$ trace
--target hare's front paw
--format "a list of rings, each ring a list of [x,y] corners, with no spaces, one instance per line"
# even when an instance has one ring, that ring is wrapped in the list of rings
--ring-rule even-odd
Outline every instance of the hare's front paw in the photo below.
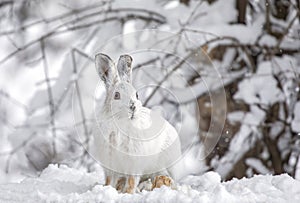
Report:
[[[111,184],[111,177],[109,176],[107,176],[105,182],[105,186],[107,186]]]
[[[137,181],[133,176],[129,176],[131,177],[128,177],[127,182],[125,188],[125,192],[128,193],[133,194],[136,190],[137,185],[136,181]]]
[[[155,188],[159,188],[163,185],[173,188],[171,187],[174,185],[174,181],[172,180],[173,179],[167,176],[161,175],[160,176],[156,176],[152,184],[152,191]]]

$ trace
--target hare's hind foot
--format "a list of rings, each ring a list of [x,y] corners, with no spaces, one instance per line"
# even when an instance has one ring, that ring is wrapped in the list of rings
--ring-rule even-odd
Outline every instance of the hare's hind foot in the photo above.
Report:
[[[125,187],[126,179],[125,177],[120,177],[117,181],[116,185],[115,186],[116,190],[119,192],[123,192]]]
[[[173,182],[172,178],[169,177],[164,175],[159,175],[161,176],[156,176],[152,184],[152,191],[155,188],[159,188],[163,185],[173,188],[172,187],[174,184],[174,180]]]
[[[139,182],[139,177],[131,176],[127,176],[129,177],[120,177],[116,179],[116,184],[111,185],[120,193],[128,193],[132,194],[136,192],[137,191],[139,191],[137,187],[137,185]]]
[[[109,176],[107,176],[105,180],[105,186],[107,186],[111,184],[111,177]]]

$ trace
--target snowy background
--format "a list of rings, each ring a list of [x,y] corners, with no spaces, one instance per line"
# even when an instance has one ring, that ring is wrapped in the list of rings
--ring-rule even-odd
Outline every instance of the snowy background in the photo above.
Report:
[[[144,105],[161,111],[165,118],[176,127],[180,135],[183,150],[190,153],[189,161],[193,175],[205,174],[185,181],[177,194],[166,188],[155,191],[153,195],[164,192],[174,198],[195,198],[199,200],[211,200],[212,190],[222,197],[229,190],[228,202],[231,196],[243,190],[248,199],[255,195],[263,201],[274,202],[262,195],[265,184],[270,190],[265,192],[275,198],[280,194],[288,194],[281,200],[288,200],[292,194],[297,200],[297,190],[286,191],[293,186],[299,188],[300,170],[300,35],[300,18],[299,1],[293,0],[159,0],[114,0],[110,1],[34,0],[1,0],[0,8],[0,184],[24,181],[17,187],[24,188],[29,184],[40,185],[41,193],[31,193],[33,199],[44,200],[48,190],[55,190],[55,186],[63,182],[68,185],[69,191],[62,191],[60,195],[53,195],[53,201],[62,201],[73,197],[75,202],[81,198],[92,198],[96,201],[104,200],[99,195],[110,195],[109,199],[117,198],[113,189],[94,185],[98,182],[103,183],[102,167],[86,152],[91,146],[91,136],[94,119],[94,103],[103,100],[103,87],[99,82],[94,66],[94,54],[100,51],[106,53],[116,60],[121,53],[130,53],[133,58],[133,82]],[[8,184],[0,188],[0,196],[11,196],[16,186]],[[221,183],[221,181],[254,176],[254,178]],[[195,181],[194,189],[186,189]],[[70,181],[73,176],[83,178]],[[151,193],[146,193],[146,197],[151,199]],[[136,201],[143,197],[135,195]],[[272,176],[285,173],[289,175]],[[62,177],[57,180],[51,176]],[[70,176],[64,176],[69,170]]]

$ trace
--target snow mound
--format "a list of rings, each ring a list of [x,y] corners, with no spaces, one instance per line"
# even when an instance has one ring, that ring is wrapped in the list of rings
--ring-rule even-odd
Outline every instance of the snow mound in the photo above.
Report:
[[[134,194],[119,194],[113,187],[100,185],[99,183],[103,183],[103,175],[100,173],[88,173],[63,166],[51,165],[43,171],[39,177],[35,178],[28,178],[19,183],[13,183],[0,185],[0,202],[96,202],[194,202],[281,202],[300,202],[300,182],[285,174],[276,176],[268,175],[258,175],[252,178],[234,179],[227,182],[221,182],[220,176],[214,172],[208,172],[201,176],[188,176],[179,184],[177,190],[173,190],[167,187],[163,187],[152,191],[144,191]]]

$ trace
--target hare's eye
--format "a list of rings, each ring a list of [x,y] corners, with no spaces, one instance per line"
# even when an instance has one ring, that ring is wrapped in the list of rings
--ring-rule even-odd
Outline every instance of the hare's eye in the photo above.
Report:
[[[119,92],[115,92],[114,98],[115,100],[119,100],[120,98],[120,93]]]
[[[139,99],[138,94],[137,92],[136,94],[136,98]]]

